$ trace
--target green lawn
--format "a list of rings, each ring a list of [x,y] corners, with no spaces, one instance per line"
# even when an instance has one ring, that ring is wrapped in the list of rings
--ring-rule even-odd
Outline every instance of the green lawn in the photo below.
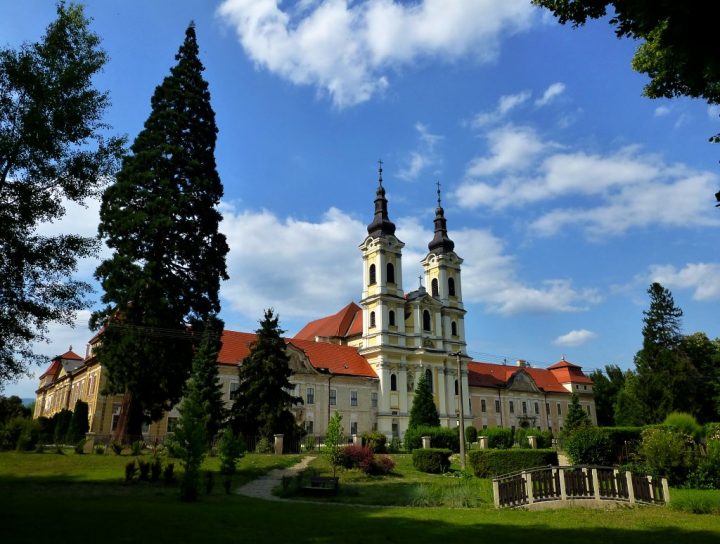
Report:
[[[656,507],[604,511],[579,509],[535,512],[473,508],[399,507],[375,508],[323,503],[271,502],[224,494],[218,484],[210,496],[203,495],[199,503],[189,504],[179,502],[176,489],[158,484],[123,485],[123,466],[132,458],[115,456],[0,453],[0,538],[3,543],[76,542],[87,538],[105,543],[128,542],[271,542],[275,543],[400,542],[471,541],[513,543],[541,542],[564,543],[720,543],[720,516],[695,514]],[[363,482],[359,475],[350,475],[346,484],[369,487],[376,496],[396,494],[396,481],[423,477],[414,475],[399,458],[398,471],[408,474]],[[249,455],[242,460],[238,483],[269,469],[289,464],[298,457]],[[207,468],[217,469],[217,459],[208,459]]]

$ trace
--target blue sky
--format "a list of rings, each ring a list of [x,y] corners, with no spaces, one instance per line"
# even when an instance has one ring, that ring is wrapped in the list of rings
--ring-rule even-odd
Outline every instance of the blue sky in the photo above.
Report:
[[[219,129],[216,158],[225,189],[222,230],[228,236],[230,280],[222,286],[223,317],[229,329],[254,331],[265,307],[275,307],[289,335],[310,320],[333,312],[361,295],[360,245],[372,216],[377,160],[382,157],[391,218],[398,226],[397,235],[404,243],[404,289],[414,290],[432,230],[436,180],[441,182],[449,231],[464,262],[463,275],[468,352],[478,360],[526,359],[542,367],[564,356],[588,370],[613,363],[629,369],[641,342],[642,312],[648,305],[648,283],[658,280],[671,290],[684,313],[684,331],[719,336],[720,268],[717,250],[720,219],[712,194],[720,188],[719,149],[706,141],[720,130],[719,111],[693,99],[649,100],[640,95],[646,78],[630,69],[635,42],[616,39],[606,21],[593,22],[578,30],[562,26],[525,0],[475,0],[276,2],[269,0],[114,2],[88,1],[86,10],[111,59],[96,84],[111,93],[107,122],[133,140],[148,115],[152,90],[167,75],[190,20],[194,20]],[[0,2],[0,44],[13,46],[38,39],[55,14],[52,1]],[[51,326],[51,344],[37,347],[48,356],[85,348],[89,312],[80,312],[77,328]],[[68,208],[67,218],[40,230],[95,233],[98,203],[89,201],[87,209]],[[37,373],[6,388],[6,393],[32,397]],[[90,279],[98,261],[84,261],[77,276]]]

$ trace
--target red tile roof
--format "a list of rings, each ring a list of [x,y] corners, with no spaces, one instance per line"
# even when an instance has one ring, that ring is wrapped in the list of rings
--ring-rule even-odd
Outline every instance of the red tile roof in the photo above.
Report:
[[[326,368],[333,374],[375,378],[376,374],[365,358],[359,355],[356,348],[323,342],[294,338],[284,340],[288,343],[303,351],[307,356],[311,364],[315,369]],[[218,355],[218,364],[236,365],[249,355],[251,345],[256,339],[256,335],[252,333],[245,333],[225,330],[221,338],[222,347]]]
[[[51,363],[47,369],[39,378],[39,380],[50,374],[55,374],[56,376],[61,367],[61,360],[68,360],[81,361],[84,359],[74,352],[70,350],[61,355],[57,355],[52,359]]]
[[[560,383],[571,383],[593,384],[592,380],[588,377],[584,375],[580,366],[570,363],[563,358],[562,360],[550,366],[548,369]]]
[[[504,388],[513,375],[519,371],[524,371],[530,376],[541,390],[548,392],[570,393],[562,384],[567,382],[592,384],[592,380],[583,374],[580,367],[576,365],[571,365],[575,370],[571,379],[565,380],[564,374],[552,369],[558,365],[544,369],[528,367],[521,367],[480,362],[469,362],[468,367],[468,380],[470,386]]]
[[[54,358],[50,365],[44,373],[38,378],[41,379],[51,374],[56,375],[59,371],[61,364],[59,358]]]
[[[335,314],[318,319],[310,322],[297,333],[294,338],[304,340],[313,340],[317,337],[342,338],[362,333],[362,310],[357,304],[351,302]]]
[[[70,350],[59,356],[56,356],[56,358],[67,360],[77,360],[82,361],[83,357]]]

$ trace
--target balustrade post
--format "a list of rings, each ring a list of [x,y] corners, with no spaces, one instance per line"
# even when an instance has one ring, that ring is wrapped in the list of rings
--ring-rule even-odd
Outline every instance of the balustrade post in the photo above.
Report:
[[[525,483],[526,492],[527,496],[528,504],[533,504],[534,500],[533,492],[532,479],[532,475],[525,471],[523,471],[522,476]]]
[[[632,474],[630,471],[626,471],[625,474],[627,485],[628,492],[628,496],[630,504],[635,504],[636,501],[635,496],[632,479]]]
[[[649,498],[652,503],[655,499],[655,495],[654,484],[652,476],[649,475],[646,477],[649,485]]]
[[[559,473],[560,491],[560,497],[562,501],[566,501],[567,499],[566,487],[565,472],[565,468],[558,467],[557,469]]]
[[[670,495],[668,482],[667,478],[662,477],[661,482],[662,486],[665,504],[670,504]]]
[[[591,470],[593,486],[594,490],[594,495],[596,500],[599,501],[601,500],[600,487],[599,483],[598,470],[597,468],[592,468]]]
[[[500,508],[501,504],[500,503],[500,499],[499,482],[497,479],[493,479],[493,489],[494,503],[496,508]]]

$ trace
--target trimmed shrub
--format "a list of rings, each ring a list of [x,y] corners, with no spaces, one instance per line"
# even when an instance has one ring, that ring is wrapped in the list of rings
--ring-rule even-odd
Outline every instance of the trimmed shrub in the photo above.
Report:
[[[163,470],[163,479],[165,484],[172,484],[175,478],[174,475],[174,463],[168,463]]]
[[[362,434],[362,442],[363,446],[370,448],[374,453],[386,453],[386,443],[387,439],[385,435],[379,432],[367,432]]]
[[[663,422],[663,426],[671,427],[691,437],[698,442],[702,434],[703,428],[697,421],[695,417],[688,413],[682,412],[672,412],[667,416]]]
[[[64,409],[53,415],[52,420],[53,420],[54,434],[53,438],[55,444],[60,444],[64,443],[72,416],[72,411]]]
[[[405,445],[405,449],[409,452],[422,447],[422,436],[431,436],[431,448],[444,448],[449,449],[454,452],[459,452],[459,432],[458,428],[434,427],[418,426],[407,430],[404,437]]]
[[[77,399],[69,422],[65,438],[65,443],[70,444],[77,444],[80,440],[85,438],[85,436],[89,429],[89,407],[87,403]]]
[[[341,449],[341,456],[340,465],[347,469],[358,468],[364,464],[369,464],[374,456],[371,448],[353,445],[349,445]]]
[[[95,453],[99,455],[103,455],[105,452],[105,447],[102,445],[96,445],[94,449]]]
[[[402,443],[399,437],[396,436],[392,438],[388,447],[388,453],[399,453],[402,449]]]
[[[522,449],[500,450],[482,449],[469,452],[469,460],[476,477],[486,478],[517,471],[538,467],[558,464],[557,451],[545,449]]]
[[[514,441],[514,445],[516,445],[520,448],[530,448],[529,442],[527,438],[528,434],[530,434],[527,429],[521,428],[517,428],[515,432],[513,439]]]
[[[412,451],[413,465],[417,470],[428,473],[442,473],[447,471],[450,466],[450,462],[449,458],[452,453],[451,449],[443,448],[429,448],[425,449],[419,448]]]
[[[142,452],[143,447],[144,445],[142,441],[136,441],[131,444],[131,455],[134,456],[139,456]]]
[[[531,432],[528,432],[528,436],[535,436],[537,439],[537,447],[540,449],[547,449],[553,447],[552,441],[554,437],[552,430],[543,431],[539,430],[535,430]]]
[[[383,475],[391,473],[395,467],[395,463],[389,456],[383,455],[375,459],[374,463],[369,467],[370,471],[369,474],[378,475]]]
[[[268,454],[273,453],[274,449],[273,445],[268,438],[262,436],[257,442],[255,450],[255,453],[264,454]]]
[[[139,473],[139,480],[149,481],[150,477],[151,463],[141,460],[138,461]]]
[[[472,443],[477,442],[478,433],[477,429],[473,426],[469,426],[465,428],[465,434],[466,442],[468,443]]]
[[[574,464],[604,465],[603,466],[611,465],[614,461],[611,441],[603,429],[596,427],[580,427],[568,435],[564,441],[564,449],[571,459]]]
[[[127,483],[131,482],[135,477],[137,473],[137,466],[134,460],[125,465],[125,482]]]
[[[488,447],[492,449],[508,449],[512,447],[513,443],[513,434],[511,429],[509,429],[498,427],[492,427],[483,431],[482,435],[488,437]]]
[[[220,458],[220,473],[230,475],[235,473],[237,462],[244,454],[246,450],[246,446],[242,435],[235,436],[231,428],[227,427],[221,431],[217,446],[218,454]]]

